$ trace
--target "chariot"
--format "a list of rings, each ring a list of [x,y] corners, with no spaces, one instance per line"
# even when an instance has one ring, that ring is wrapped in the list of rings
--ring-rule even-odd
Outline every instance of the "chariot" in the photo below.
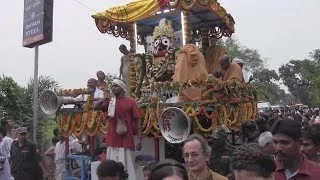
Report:
[[[179,51],[186,45],[190,43],[195,44],[200,52],[207,58],[205,54],[210,47],[210,37],[218,39],[230,37],[234,32],[235,20],[216,0],[136,0],[125,5],[113,7],[92,16],[98,29],[101,33],[128,40],[130,45],[130,54],[128,63],[130,67],[129,77],[130,95],[137,100],[143,122],[143,137],[148,138],[146,145],[142,149],[142,154],[152,154],[156,160],[167,158],[176,155],[165,153],[168,149],[165,144],[180,143],[192,131],[208,137],[217,127],[222,125],[232,131],[237,131],[246,120],[255,119],[257,112],[257,100],[256,91],[250,85],[232,80],[228,81],[223,81],[214,77],[209,73],[205,76],[178,81],[173,79]],[[61,131],[66,136],[73,134],[79,135],[85,132],[89,137],[93,137],[98,133],[105,134],[108,124],[101,121],[105,116],[104,112],[93,110],[93,94],[89,94],[89,97],[85,103],[85,109],[76,111],[68,112],[61,110],[57,112]],[[204,91],[212,90],[206,96],[196,100],[188,101],[177,101],[180,93],[189,89],[200,89]],[[43,111],[54,109],[51,105],[60,106],[65,102],[56,100],[53,104],[49,97],[43,96],[41,102]],[[56,97],[65,96],[76,96],[80,94],[87,94],[86,89],[76,89],[72,90],[61,90]],[[144,53],[137,54],[136,50],[138,46],[144,46]]]

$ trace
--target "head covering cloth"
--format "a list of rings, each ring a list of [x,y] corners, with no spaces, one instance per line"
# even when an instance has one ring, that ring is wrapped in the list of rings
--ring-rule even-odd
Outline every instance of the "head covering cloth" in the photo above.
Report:
[[[116,98],[117,97],[113,96],[110,101],[109,103],[108,110],[108,116],[112,118],[114,118],[115,114],[116,102]],[[116,79],[112,81],[112,84],[118,85],[125,93],[126,91],[126,85],[122,80]]]

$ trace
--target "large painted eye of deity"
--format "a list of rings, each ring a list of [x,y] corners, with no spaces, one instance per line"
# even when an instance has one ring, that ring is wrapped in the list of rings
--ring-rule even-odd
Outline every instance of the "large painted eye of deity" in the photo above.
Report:
[[[161,40],[157,38],[154,42],[154,46],[157,47],[159,46]]]
[[[167,36],[163,36],[162,39],[162,44],[168,46],[170,45],[170,40]]]

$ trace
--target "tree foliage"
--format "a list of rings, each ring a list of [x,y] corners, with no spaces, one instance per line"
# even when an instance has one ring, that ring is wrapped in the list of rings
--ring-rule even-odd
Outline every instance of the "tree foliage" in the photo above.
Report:
[[[272,103],[280,103],[280,101],[285,102],[288,101],[284,99],[285,95],[285,91],[280,88],[279,83],[280,78],[275,70],[270,70],[264,67],[264,60],[256,49],[251,49],[245,46],[240,44],[237,40],[232,38],[229,38],[222,42],[222,44],[225,48],[228,55],[231,59],[238,58],[244,60],[246,64],[246,68],[252,71],[253,73],[254,80],[252,84],[258,92],[258,97],[260,101],[268,101]]]
[[[279,69],[281,79],[282,78],[283,82],[288,88],[292,95],[296,97],[301,103],[311,105],[320,105],[320,96],[319,98],[320,93],[319,88],[320,80],[319,76],[320,72],[320,50],[318,49],[310,53],[310,59],[298,60],[291,60],[286,64],[282,65]]]
[[[4,75],[3,74],[0,78],[0,112],[0,117],[1,119],[5,119],[18,120],[23,122],[28,120],[28,117],[25,117],[25,112],[26,114],[29,110],[28,104],[27,92],[25,88],[21,87],[10,77],[8,77]]]
[[[222,42],[222,45],[226,48],[226,52],[231,59],[238,58],[239,58],[245,61],[246,62],[246,66],[254,72],[259,71],[264,68],[264,62],[261,56],[257,50],[255,49],[251,49],[245,46],[240,44],[236,39],[232,38],[229,38]]]
[[[26,87],[19,86],[17,82],[16,82],[10,77],[3,75],[0,78],[0,119],[9,119],[13,121],[16,125],[28,127],[28,129],[32,130],[33,104],[33,91],[34,83],[32,78]],[[54,90],[58,88],[58,83],[52,78],[48,76],[39,76],[39,96],[44,90],[49,89]],[[37,132],[39,140],[43,139],[41,130],[43,129],[43,125],[46,124],[47,117],[42,114],[39,109],[39,117],[38,132]]]

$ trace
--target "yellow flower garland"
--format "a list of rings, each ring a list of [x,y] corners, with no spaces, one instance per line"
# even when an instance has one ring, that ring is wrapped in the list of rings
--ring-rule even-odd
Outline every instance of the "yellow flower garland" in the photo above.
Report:
[[[202,126],[200,123],[198,118],[195,114],[195,110],[190,106],[186,109],[185,113],[190,117],[194,117],[193,118],[195,121],[200,131],[201,130],[203,132],[207,133],[212,131],[213,130],[213,126],[211,126],[208,128],[207,129],[203,127]]]

